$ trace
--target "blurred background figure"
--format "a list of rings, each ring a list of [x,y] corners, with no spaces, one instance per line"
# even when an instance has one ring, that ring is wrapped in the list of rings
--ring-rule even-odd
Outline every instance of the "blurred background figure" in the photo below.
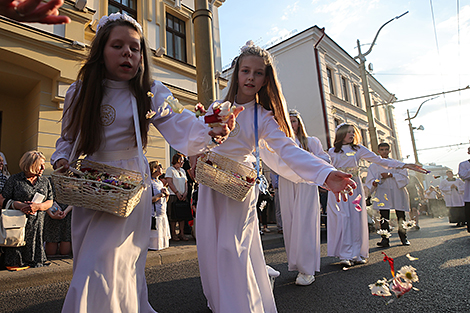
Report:
[[[43,2],[42,0],[0,0],[0,14],[14,20],[21,22],[34,22],[48,24],[59,24],[70,23],[70,18],[66,16],[62,16],[58,15],[59,9],[62,5],[64,1],[62,0],[51,0],[47,2]]]
[[[7,165],[5,156],[0,151],[0,194],[3,189],[5,183],[10,176],[10,175],[7,169]]]
[[[150,239],[149,246],[149,250],[161,250],[169,247],[169,241],[171,237],[170,232],[170,228],[167,216],[167,203],[169,195],[168,189],[164,185],[164,184],[159,178],[162,174],[162,165],[157,161],[153,161],[149,163],[151,176],[152,200],[152,218]]]
[[[470,159],[465,161],[464,161],[459,164],[459,173],[458,171],[459,176],[465,183],[464,199],[465,207],[465,214],[467,226],[467,230],[470,234]],[[468,149],[468,154],[470,154],[470,146]]]
[[[410,218],[415,221],[416,225],[414,228],[418,231],[420,229],[419,222],[420,208],[422,204],[425,200],[424,193],[424,187],[415,175],[410,175],[409,178],[410,181],[406,188],[408,192],[410,201]]]
[[[439,217],[445,215],[443,209],[445,206],[442,193],[438,187],[432,185],[431,184],[425,192],[425,197],[427,204],[428,212],[431,216],[432,217]]]
[[[450,223],[457,223],[457,226],[465,226],[465,213],[463,196],[465,183],[459,178],[455,177],[452,170],[447,170],[446,173],[447,177],[440,182],[439,188],[443,194],[445,203],[448,210],[448,217]]]

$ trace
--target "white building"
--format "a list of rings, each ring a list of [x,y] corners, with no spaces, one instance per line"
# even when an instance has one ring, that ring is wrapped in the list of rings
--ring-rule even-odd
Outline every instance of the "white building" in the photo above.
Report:
[[[301,114],[309,135],[318,137],[322,142],[324,149],[331,147],[334,141],[336,126],[343,122],[353,123],[360,128],[363,139],[363,143],[366,147],[371,148],[363,89],[361,83],[359,63],[328,36],[323,36],[323,31],[317,25],[278,43],[268,49],[275,59],[279,79],[289,108],[297,109]],[[380,105],[373,108],[378,138],[378,142],[386,142],[392,145],[392,158],[402,159],[393,113],[393,105]],[[395,99],[394,95],[389,92],[369,73],[370,96],[372,105],[387,103]],[[231,77],[232,69],[228,69],[222,74],[227,78]]]

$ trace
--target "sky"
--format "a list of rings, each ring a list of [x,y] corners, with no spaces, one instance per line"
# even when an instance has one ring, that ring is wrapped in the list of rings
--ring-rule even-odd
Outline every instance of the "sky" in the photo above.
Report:
[[[229,65],[246,41],[253,40],[258,46],[268,46],[277,40],[290,36],[316,25],[320,28],[325,27],[326,34],[353,57],[357,56],[357,39],[360,40],[362,52],[366,52],[380,27],[388,21],[408,11],[406,15],[389,23],[381,31],[366,63],[373,63],[373,76],[390,92],[401,100],[440,93],[437,98],[429,97],[395,103],[394,110],[404,162],[415,163],[408,123],[405,119],[408,110],[413,117],[421,103],[425,102],[415,118],[410,121],[415,128],[422,125],[424,130],[414,130],[419,162],[425,165],[432,163],[449,167],[457,172],[459,163],[470,158],[467,152],[470,141],[469,119],[470,115],[470,89],[449,93],[442,93],[467,87],[470,83],[470,2],[455,0],[303,0],[294,1],[252,0],[227,0],[219,9],[222,57],[222,65]]]

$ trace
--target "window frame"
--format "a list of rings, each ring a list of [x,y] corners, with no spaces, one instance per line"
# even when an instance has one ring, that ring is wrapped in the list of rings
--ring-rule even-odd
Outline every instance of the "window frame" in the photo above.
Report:
[[[347,102],[349,102],[349,95],[347,79],[345,76],[341,76],[341,87],[343,95],[343,100]]]
[[[335,95],[335,90],[334,79],[333,70],[331,68],[327,67],[326,69],[327,75],[327,79],[329,87],[330,93],[331,94]]]
[[[125,13],[137,20],[137,0],[128,0],[126,1],[134,3],[135,9],[122,3],[122,0],[108,0],[108,15],[110,14],[109,10],[110,6],[114,6],[114,7],[118,8],[120,13]]]
[[[353,84],[354,94],[354,98],[356,103],[355,103],[357,107],[361,108],[362,106],[361,100],[360,97],[359,86],[355,84]]]
[[[187,34],[186,29],[187,21],[184,20],[166,11],[165,16],[165,23],[166,45],[167,49],[166,50],[166,55],[174,59],[182,62],[187,63],[188,58],[187,45]],[[179,38],[182,42],[181,52],[184,54],[181,58],[178,58],[176,54],[177,48],[176,39]],[[175,25],[175,21],[178,23],[180,31],[174,28],[169,26],[169,20],[171,20],[173,26]],[[170,49],[169,39],[169,35],[171,35],[171,43],[172,45]],[[183,32],[180,32],[182,28]]]

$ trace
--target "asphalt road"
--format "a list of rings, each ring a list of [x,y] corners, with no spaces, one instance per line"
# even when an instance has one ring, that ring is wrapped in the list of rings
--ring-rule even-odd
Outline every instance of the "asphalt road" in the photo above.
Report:
[[[411,246],[401,246],[396,230],[391,238],[391,247],[386,249],[376,248],[376,243],[379,239],[377,234],[371,234],[370,247],[370,258],[368,264],[355,266],[346,270],[339,266],[337,259],[326,256],[326,243],[322,243],[322,259],[321,272],[316,275],[316,280],[311,286],[301,287],[294,284],[297,272],[288,272],[284,247],[280,244],[272,244],[265,247],[266,262],[282,273],[276,281],[274,292],[279,313],[320,312],[470,312],[470,235],[463,226],[458,228],[447,222],[447,218],[437,219],[426,218],[421,221],[421,230],[408,232]],[[199,276],[197,259],[169,264],[147,267],[147,279],[149,291],[149,301],[156,310],[161,313],[170,312],[211,313],[206,307]],[[9,287],[0,281],[0,312],[59,312],[68,286],[68,276],[63,279],[50,277],[40,281],[30,281],[30,287],[22,288]],[[383,261],[383,250],[388,256],[394,258],[396,271],[406,264],[416,268],[420,281],[413,285],[420,290],[412,290],[403,297],[387,304],[391,298],[383,298],[370,295],[368,285],[383,277],[391,278],[389,264]],[[406,257],[407,252],[419,260],[411,261]]]

